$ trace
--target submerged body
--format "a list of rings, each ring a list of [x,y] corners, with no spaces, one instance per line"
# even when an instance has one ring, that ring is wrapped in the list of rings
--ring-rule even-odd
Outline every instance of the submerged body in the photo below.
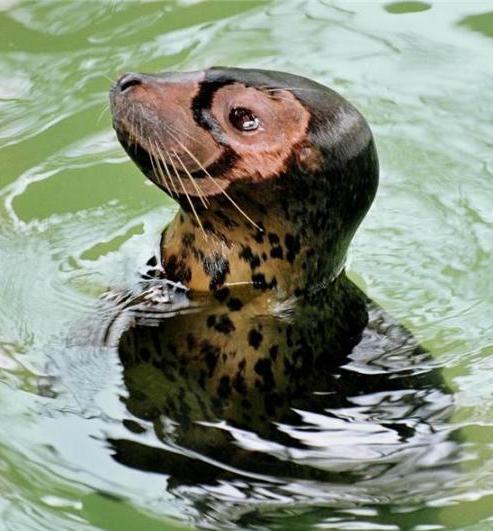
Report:
[[[111,99],[115,130],[121,143],[146,176],[179,202],[180,210],[163,233],[156,268],[159,277],[183,286],[183,293],[175,293],[169,302],[153,307],[145,295],[126,314],[130,319],[116,336],[128,394],[125,402],[132,417],[127,426],[133,433],[152,429],[161,440],[197,453],[185,458],[129,440],[112,440],[116,458],[130,466],[168,473],[179,484],[189,482],[185,462],[201,455],[208,458],[193,470],[204,483],[236,476],[231,467],[244,473],[331,480],[346,470],[371,480],[372,474],[364,465],[365,452],[359,443],[352,448],[359,457],[353,461],[351,448],[335,466],[329,452],[311,455],[308,419],[315,424],[329,411],[350,411],[359,404],[357,415],[373,445],[390,468],[415,444],[422,446],[425,432],[436,446],[443,437],[427,424],[450,406],[446,390],[426,355],[406,329],[391,320],[346,277],[344,263],[349,242],[372,202],[378,182],[378,163],[371,131],[361,114],[338,94],[310,80],[277,72],[219,68],[201,72],[150,76],[125,74],[112,89]],[[286,459],[287,453],[298,451],[308,458]],[[268,452],[259,454],[259,441],[269,441]],[[315,445],[331,448],[331,435]],[[333,412],[330,419],[344,423],[345,417]],[[158,278],[150,281],[154,286],[167,284]],[[415,420],[410,423],[406,417],[412,409]]]

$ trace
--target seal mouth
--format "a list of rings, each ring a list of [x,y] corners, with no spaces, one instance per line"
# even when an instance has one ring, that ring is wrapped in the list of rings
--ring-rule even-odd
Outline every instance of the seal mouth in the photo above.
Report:
[[[221,154],[219,158],[207,164],[196,162],[192,156],[178,152],[174,150],[170,151],[147,138],[140,139],[120,121],[115,113],[113,124],[118,140],[128,155],[145,176],[171,197],[178,200],[183,196],[200,199],[206,207],[205,198],[223,193],[231,182],[221,177],[234,161],[234,157],[226,152]]]
[[[232,158],[225,148],[217,144],[210,134],[197,124],[190,107],[193,99],[199,88],[198,80],[199,74],[165,74],[161,76],[151,76],[130,73],[122,76],[110,89],[110,104],[113,117],[113,125],[119,141],[129,156],[147,177],[170,196],[179,200],[181,196],[199,197],[204,204],[207,196],[217,195],[225,190],[231,182],[223,177],[231,162]]]

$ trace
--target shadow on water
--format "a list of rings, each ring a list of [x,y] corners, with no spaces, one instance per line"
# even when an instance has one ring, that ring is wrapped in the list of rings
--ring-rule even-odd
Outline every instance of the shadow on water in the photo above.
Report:
[[[391,319],[342,275],[331,287],[305,299],[276,304],[270,295],[225,289],[208,298],[180,297],[162,313],[139,304],[120,315],[116,334],[127,396],[123,398],[130,417],[123,421],[129,437],[109,439],[115,460],[129,467],[168,476],[168,490],[178,497],[192,501],[201,523],[256,525],[268,523],[268,510],[292,501],[293,506],[321,504],[325,508],[318,521],[330,511],[363,503],[378,506],[398,499],[418,499],[454,478],[453,456],[457,449],[446,424],[452,408],[452,396],[427,352],[417,344],[409,332]],[[338,333],[328,324],[339,318]],[[346,301],[342,306],[333,304],[333,300]]]

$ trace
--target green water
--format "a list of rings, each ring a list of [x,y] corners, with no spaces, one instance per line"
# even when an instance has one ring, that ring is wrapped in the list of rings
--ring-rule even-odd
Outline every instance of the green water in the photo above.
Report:
[[[353,495],[350,502],[308,492],[301,503],[287,497],[260,499],[235,506],[238,514],[267,513],[265,523],[256,527],[255,518],[236,519],[238,528],[277,529],[493,529],[493,292],[491,288],[493,235],[493,4],[486,2],[348,2],[314,1],[119,2],[61,1],[27,2],[0,1],[0,530],[132,530],[181,529],[200,521],[200,503],[194,504],[193,484],[186,492],[168,488],[166,476],[122,466],[114,460],[107,439],[123,434],[122,420],[127,414],[120,397],[125,394],[118,355],[89,341],[87,323],[97,322],[96,301],[107,286],[129,286],[136,281],[138,269],[156,249],[159,233],[177,207],[161,192],[149,185],[125,156],[113,134],[106,102],[111,79],[128,70],[196,69],[218,64],[285,70],[312,77],[335,88],[356,105],[369,120],[376,137],[381,163],[381,183],[376,201],[353,243],[347,268],[372,297],[409,327],[432,354],[454,394],[456,408],[449,422],[451,433],[462,433],[455,474],[430,490],[423,477],[423,495]],[[225,488],[213,510],[227,514],[233,505]],[[409,478],[405,468],[401,471],[403,491]]]

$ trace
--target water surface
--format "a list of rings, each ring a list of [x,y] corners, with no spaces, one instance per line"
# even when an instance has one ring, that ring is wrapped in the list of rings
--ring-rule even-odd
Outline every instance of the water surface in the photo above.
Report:
[[[10,2],[0,5],[0,421],[0,529],[178,529],[188,525],[207,525],[213,529],[234,521],[237,528],[300,529],[486,529],[493,525],[493,338],[491,286],[493,137],[492,10],[487,2],[235,2]],[[165,470],[147,470],[119,462],[109,441],[130,439],[180,459],[186,450],[165,444],[150,428],[143,434],[129,431],[128,391],[118,353],[91,340],[101,318],[97,299],[110,286],[128,289],[137,283],[138,271],[156,249],[160,231],[177,210],[173,202],[147,182],[127,159],[114,137],[106,104],[110,82],[121,72],[203,68],[216,64],[279,69],[310,76],[338,90],[361,110],[374,129],[381,162],[381,183],[376,201],[353,243],[347,267],[352,277],[388,312],[408,326],[430,353],[456,403],[452,416],[442,419],[435,453],[429,439],[394,458],[389,478],[373,471],[372,484],[347,472],[358,460],[358,448],[367,453],[371,438],[355,443],[354,436],[368,428],[368,419],[335,425],[306,411],[301,420],[314,427],[310,436],[286,426],[309,448],[305,454],[283,453],[261,440],[260,452],[323,470],[339,470],[338,477],[305,483],[272,473],[257,476],[235,469],[227,479],[204,484],[197,478],[177,486]],[[222,465],[194,454],[195,462],[209,462],[211,478]],[[247,435],[235,434],[246,447]],[[413,414],[400,410],[400,419]]]

